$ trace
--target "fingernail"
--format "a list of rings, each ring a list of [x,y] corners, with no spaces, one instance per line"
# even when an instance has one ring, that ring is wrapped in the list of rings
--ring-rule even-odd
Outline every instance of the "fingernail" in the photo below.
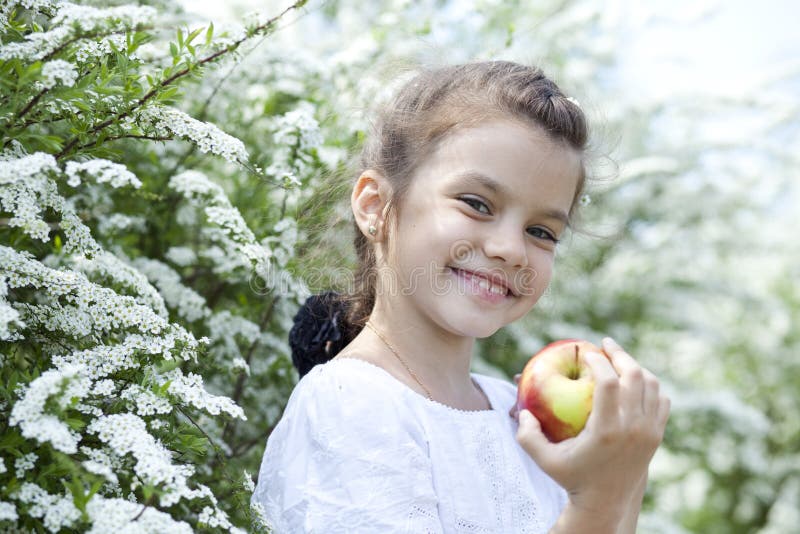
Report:
[[[532,418],[532,414],[527,410],[523,410],[519,412],[518,416],[520,423],[525,423],[525,424],[529,423],[531,418]]]
[[[610,337],[606,337],[602,340],[606,343],[609,343],[616,344],[615,340]]]

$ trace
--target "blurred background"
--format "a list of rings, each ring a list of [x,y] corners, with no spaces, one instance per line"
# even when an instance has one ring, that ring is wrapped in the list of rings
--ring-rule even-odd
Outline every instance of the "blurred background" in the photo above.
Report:
[[[474,369],[509,378],[544,344],[557,338],[612,336],[662,379],[673,400],[673,412],[664,445],[655,457],[640,532],[796,533],[800,519],[800,245],[797,230],[800,226],[800,37],[795,28],[800,12],[797,2],[583,1],[309,1],[302,11],[287,17],[272,36],[242,54],[235,70],[220,69],[218,76],[228,76],[208,112],[215,123],[244,140],[253,153],[263,150],[266,165],[276,158],[257,117],[300,109],[316,118],[323,140],[318,153],[326,171],[345,168],[347,150],[363,138],[372,103],[385,98],[414,68],[474,59],[499,58],[538,64],[589,113],[593,128],[593,179],[582,220],[589,233],[574,232],[559,251],[556,276],[546,296],[524,320],[479,343]],[[326,273],[333,254],[342,256],[334,265],[352,265],[350,227],[341,203],[345,189],[322,188],[319,168],[301,179],[307,187],[282,199],[282,208],[296,215],[298,234],[286,268],[317,292],[336,285],[335,273]],[[183,2],[190,21],[234,28],[250,17],[280,12],[285,2]],[[327,242],[324,253],[313,254],[309,244]],[[318,227],[339,212],[341,223]]]

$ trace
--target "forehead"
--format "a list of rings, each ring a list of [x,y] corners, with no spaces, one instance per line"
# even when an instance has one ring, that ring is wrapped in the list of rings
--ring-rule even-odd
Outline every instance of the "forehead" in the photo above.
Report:
[[[431,154],[419,168],[414,185],[425,189],[434,188],[438,189],[465,186],[479,187],[492,193],[517,200],[545,200],[568,210],[583,172],[581,154],[564,143],[552,140],[540,127],[522,124],[512,120],[498,120],[454,131],[443,138]]]

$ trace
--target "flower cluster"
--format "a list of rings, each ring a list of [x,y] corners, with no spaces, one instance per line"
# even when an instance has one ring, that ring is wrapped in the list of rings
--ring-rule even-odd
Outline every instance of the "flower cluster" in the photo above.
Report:
[[[142,184],[140,180],[123,165],[119,164],[103,159],[93,159],[83,162],[77,162],[73,161],[67,162],[64,172],[68,179],[67,184],[73,187],[78,187],[81,182],[81,177],[90,177],[98,183],[109,183],[112,187],[117,188],[123,187],[129,185],[135,188],[139,188]]]
[[[63,85],[68,87],[74,85],[78,75],[74,65],[64,60],[57,59],[45,63],[42,67],[41,73],[44,87],[49,89],[55,87],[59,82]]]
[[[153,127],[157,135],[164,137],[174,135],[192,142],[204,153],[209,152],[222,157],[231,162],[245,162],[250,158],[244,145],[240,140],[224,132],[215,125],[210,123],[200,121],[177,109],[168,106],[154,105],[142,109],[137,112],[136,117],[140,121]]]
[[[57,7],[57,12],[51,20],[52,24],[49,30],[30,33],[21,41],[14,41],[0,45],[0,60],[20,59],[28,61],[41,60],[78,35],[96,32],[116,33],[142,25],[152,23],[156,14],[155,8],[147,6],[126,5],[108,8],[97,8],[90,6],[73,4],[69,2],[11,2],[9,6],[5,6],[0,21],[7,17],[8,10],[17,3],[29,8],[50,7]]]
[[[182,194],[191,205],[197,208],[203,208],[209,222],[216,226],[202,228],[202,235],[210,242],[216,244],[216,248],[209,247],[199,252],[200,256],[217,263],[217,272],[229,272],[238,267],[267,268],[271,254],[270,250],[258,242],[238,211],[231,203],[220,187],[212,182],[202,173],[195,171],[185,171],[172,177],[169,183],[170,188]]]
[[[167,265],[157,260],[142,258],[133,259],[133,265],[156,286],[167,305],[176,311],[178,315],[190,322],[209,316],[211,312],[206,305],[205,299],[195,291],[182,284],[180,275]]]
[[[322,145],[323,140],[319,125],[314,116],[314,107],[309,103],[304,101],[295,109],[274,120],[274,127],[273,140],[276,146],[272,156],[272,163],[266,170],[267,174],[274,176],[285,185],[293,185],[298,186],[302,183],[298,176],[307,176],[312,161],[311,152]]]
[[[92,523],[92,527],[86,534],[103,534],[111,532],[121,532],[132,534],[158,533],[171,534],[192,534],[193,530],[187,522],[177,521],[168,514],[151,507],[144,507],[140,504],[117,498],[106,498],[96,494],[87,504],[86,509]]]
[[[81,398],[87,395],[90,383],[86,378],[78,374],[80,370],[78,366],[65,366],[60,370],[48,370],[31,382],[23,391],[21,399],[14,404],[9,421],[11,426],[19,426],[23,437],[34,439],[39,443],[49,442],[55,449],[68,454],[76,453],[80,436],[56,416],[45,412],[45,403],[52,397],[63,407],[74,398]]]
[[[203,386],[203,380],[201,376],[194,373],[185,374],[178,368],[158,376],[158,381],[162,385],[169,381],[168,392],[183,402],[194,407],[205,411],[212,415],[217,415],[225,413],[232,417],[247,420],[244,411],[229,398],[224,396],[217,396],[209,393]]]
[[[19,312],[10,305],[6,299],[8,290],[8,286],[4,275],[0,274],[0,340],[12,341],[21,339],[21,335],[16,332],[19,329],[24,327],[25,323],[20,318]]]
[[[138,385],[134,384],[124,389],[120,395],[121,399],[132,401],[135,406],[136,413],[141,416],[149,416],[157,414],[167,414],[171,412],[173,408],[169,400],[163,397],[159,396],[155,393]]]
[[[37,518],[43,518],[44,527],[51,532],[57,532],[63,528],[69,527],[80,518],[80,511],[75,507],[71,495],[52,495],[37,485],[26,482],[11,496],[16,500],[27,505],[27,515]]]

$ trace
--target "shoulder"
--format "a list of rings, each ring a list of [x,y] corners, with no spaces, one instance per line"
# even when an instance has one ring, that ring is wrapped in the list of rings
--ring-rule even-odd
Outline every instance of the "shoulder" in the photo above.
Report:
[[[517,401],[517,387],[510,381],[497,377],[479,373],[472,373],[482,387],[494,402],[492,406],[496,409],[508,408]]]
[[[400,393],[386,372],[371,363],[349,359],[339,359],[316,365],[299,381],[292,393],[282,418],[282,423],[325,428],[335,427],[339,435],[344,437],[351,436],[355,439],[397,433],[409,434],[422,441],[419,426],[413,414],[404,402]]]

